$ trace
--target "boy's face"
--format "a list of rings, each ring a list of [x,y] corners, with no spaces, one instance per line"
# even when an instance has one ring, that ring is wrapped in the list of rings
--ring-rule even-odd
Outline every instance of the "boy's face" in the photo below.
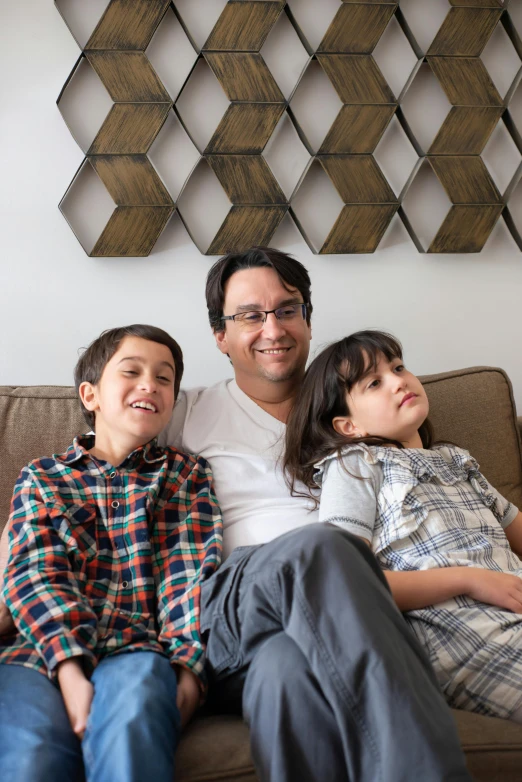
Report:
[[[95,413],[96,447],[104,441],[128,453],[157,436],[170,420],[174,404],[174,386],[175,372],[173,356],[167,346],[143,338],[127,336],[122,340],[117,351],[105,366],[99,383],[93,386],[87,382],[80,385],[80,393],[86,407]]]

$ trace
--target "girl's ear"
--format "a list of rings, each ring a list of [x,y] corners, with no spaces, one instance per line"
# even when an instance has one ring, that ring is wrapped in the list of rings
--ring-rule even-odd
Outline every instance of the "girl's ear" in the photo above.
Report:
[[[85,381],[80,384],[79,389],[79,395],[82,402],[84,406],[88,411],[93,412],[97,409],[97,399],[96,386],[86,381]]]
[[[337,433],[350,438],[365,436],[364,433],[360,432],[350,417],[346,416],[338,416],[333,419],[332,424]]]

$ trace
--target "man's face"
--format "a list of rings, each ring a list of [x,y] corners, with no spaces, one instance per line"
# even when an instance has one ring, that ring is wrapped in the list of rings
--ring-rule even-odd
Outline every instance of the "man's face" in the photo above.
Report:
[[[169,421],[174,403],[174,383],[175,373],[173,356],[167,346],[138,337],[127,336],[121,342],[117,350],[105,367],[99,382],[95,386],[85,383],[79,388],[82,394],[82,386],[86,387],[87,400],[82,398],[87,408],[95,412],[96,441],[107,440],[130,452],[157,436]]]
[[[246,331],[236,322],[226,320],[224,331],[215,333],[216,341],[221,352],[228,354],[233,364],[237,381],[241,386],[241,380],[263,379],[274,383],[298,380],[302,377],[309,351],[311,328],[301,315],[288,322],[280,322],[272,312],[257,331]],[[263,267],[238,271],[230,277],[225,286],[224,315],[232,315],[249,310],[272,310],[287,304],[303,303],[303,298],[299,291],[289,286],[285,287],[274,269]]]

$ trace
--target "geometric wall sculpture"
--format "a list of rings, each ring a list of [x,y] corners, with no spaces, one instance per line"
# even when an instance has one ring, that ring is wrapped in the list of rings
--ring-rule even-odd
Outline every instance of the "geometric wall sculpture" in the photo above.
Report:
[[[301,26],[296,2],[281,0],[228,0],[203,44],[197,45],[177,5],[166,0],[109,0],[57,102],[62,111],[79,75],[102,85],[107,97],[107,111],[100,119],[85,118],[93,127],[89,140],[78,138],[86,157],[69,188],[89,173],[103,189],[113,211],[86,250],[90,256],[148,256],[175,209],[203,253],[214,255],[259,244],[267,245],[284,216],[290,214],[314,253],[374,253],[395,214],[399,214],[419,252],[480,252],[501,214],[522,250],[522,228],[509,207],[522,199],[522,165],[517,164],[498,181],[488,165],[488,142],[502,131],[519,153],[522,149],[522,45],[515,3],[498,0],[449,0],[438,30],[421,45],[410,3],[385,0],[347,0],[325,4],[325,13],[332,13],[323,36],[313,46]],[[193,47],[194,62],[179,84],[166,86],[152,65],[148,49],[154,34],[169,20],[175,20],[187,46]],[[163,128],[175,127],[190,139],[197,155],[176,191],[156,169],[150,149]],[[202,177],[212,178],[223,202],[221,218],[203,244],[198,240],[195,222],[182,197],[197,188]],[[219,83],[223,102],[211,133],[206,138],[184,107],[198,79]],[[416,162],[397,188],[386,176],[380,162],[381,143],[392,127],[398,128],[414,152]],[[426,241],[408,204],[430,212],[430,202],[418,203],[417,187],[428,175],[447,201],[433,235]],[[299,73],[276,73],[266,45],[285,24],[303,53]],[[314,234],[313,221],[299,205],[319,181],[334,194],[335,206],[326,234]],[[394,71],[383,74],[380,46],[392,28],[401,36],[412,56],[412,70],[402,82]],[[284,182],[271,149],[275,138],[284,131],[301,147],[306,159],[294,182]],[[417,129],[410,110],[430,96],[421,86],[429,83],[444,96],[449,110],[439,125],[423,133]],[[322,118],[322,131],[311,133],[301,112],[307,81],[313,80],[319,97],[329,91],[337,101],[337,110]],[[492,42],[510,48],[516,61],[516,73],[494,75],[489,50]],[[69,189],[59,205],[63,212]]]

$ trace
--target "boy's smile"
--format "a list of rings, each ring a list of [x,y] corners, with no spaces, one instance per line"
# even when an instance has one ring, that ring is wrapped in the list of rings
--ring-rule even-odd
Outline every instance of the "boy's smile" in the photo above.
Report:
[[[116,352],[107,363],[98,384],[83,383],[80,389],[84,405],[96,414],[95,445],[91,451],[94,456],[104,459],[115,465],[119,464],[134,450],[157,436],[170,420],[174,403],[174,386],[175,372],[173,356],[167,346],[138,337],[127,336],[123,339]]]

